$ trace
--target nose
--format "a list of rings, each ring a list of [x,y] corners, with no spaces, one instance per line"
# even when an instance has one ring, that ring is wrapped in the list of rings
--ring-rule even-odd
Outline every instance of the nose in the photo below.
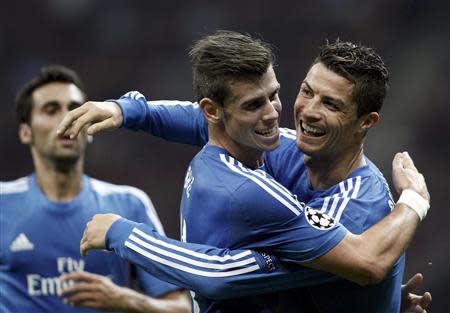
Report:
[[[281,103],[278,102],[280,101],[267,101],[265,105],[263,116],[263,120],[271,120],[278,119],[281,111]]]
[[[319,109],[320,107],[320,103],[319,99],[313,98],[309,99],[303,99],[300,102],[297,112],[302,114],[303,119],[311,121],[315,121],[320,119]]]

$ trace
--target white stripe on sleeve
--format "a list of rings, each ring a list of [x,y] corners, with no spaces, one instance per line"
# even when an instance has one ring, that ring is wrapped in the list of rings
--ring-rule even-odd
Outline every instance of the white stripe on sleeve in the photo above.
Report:
[[[145,257],[159,263],[182,271],[193,274],[201,276],[210,277],[225,277],[238,275],[254,271],[259,270],[259,265],[255,265],[236,270],[221,272],[213,272],[200,270],[191,268],[187,266],[170,261],[157,256],[144,250],[132,243],[126,240],[125,246]]]

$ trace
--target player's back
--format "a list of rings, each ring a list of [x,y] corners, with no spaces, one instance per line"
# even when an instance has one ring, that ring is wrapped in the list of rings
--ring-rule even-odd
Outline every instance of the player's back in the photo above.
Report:
[[[252,179],[254,172],[250,170],[234,159],[224,150],[218,147],[207,145],[202,150],[193,160],[186,174],[181,208],[182,218],[182,238],[188,242],[208,244],[220,247],[233,248],[247,247],[264,249],[270,233],[266,234],[263,225],[269,225],[277,222],[277,218],[273,218],[272,214],[283,214],[283,212],[271,212],[267,210],[263,212],[252,212],[259,209],[265,210],[264,205],[258,205],[259,201],[265,201],[266,196],[263,189],[252,189],[247,186],[256,184]],[[199,305],[202,312],[299,312],[298,308],[294,307],[289,293],[276,292],[269,294],[218,301],[214,301],[195,294],[195,300]],[[286,212],[285,221],[296,217],[292,212]],[[249,194],[250,190],[256,190],[260,193]],[[246,205],[247,202],[251,202],[251,207]]]

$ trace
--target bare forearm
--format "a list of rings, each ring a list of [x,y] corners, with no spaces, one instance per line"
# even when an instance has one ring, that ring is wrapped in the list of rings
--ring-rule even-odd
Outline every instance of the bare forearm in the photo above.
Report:
[[[367,257],[376,264],[376,268],[380,271],[379,275],[384,276],[395,263],[408,246],[420,222],[417,214],[405,204],[399,203],[394,210],[379,223],[375,225],[361,235],[360,248],[367,251]]]

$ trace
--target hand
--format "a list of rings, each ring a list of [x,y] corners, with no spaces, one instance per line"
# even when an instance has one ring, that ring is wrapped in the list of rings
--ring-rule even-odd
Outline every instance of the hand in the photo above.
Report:
[[[80,243],[80,252],[82,256],[87,255],[88,250],[93,249],[106,249],[105,237],[107,232],[113,223],[117,220],[121,218],[121,216],[114,214],[97,214],[93,216],[92,220],[88,222],[84,231],[83,236]]]
[[[123,124],[123,116],[120,107],[114,102],[96,102],[90,101],[85,103],[81,106],[73,110],[68,112],[57,128],[57,135],[61,136],[64,135],[69,135],[71,139],[75,138],[85,126],[90,125],[87,129],[87,135],[93,135],[101,131],[117,129]]]
[[[404,285],[402,285],[402,293],[401,306],[400,313],[426,313],[426,310],[432,300],[431,294],[428,292],[426,292],[421,296],[411,293],[413,291],[421,285],[423,281],[423,277],[422,274],[417,273]]]
[[[399,194],[406,189],[410,189],[420,194],[425,200],[430,201],[430,197],[424,177],[417,169],[414,165],[413,161],[407,152],[397,153],[394,158],[393,163],[392,177],[393,181],[394,187]]]
[[[75,307],[84,307],[97,309],[105,311],[123,311],[126,307],[126,296],[128,292],[128,289],[115,285],[108,277],[86,272],[72,272],[61,277],[61,281],[68,281],[72,280],[76,282],[63,289],[61,295],[64,299],[64,302]]]

